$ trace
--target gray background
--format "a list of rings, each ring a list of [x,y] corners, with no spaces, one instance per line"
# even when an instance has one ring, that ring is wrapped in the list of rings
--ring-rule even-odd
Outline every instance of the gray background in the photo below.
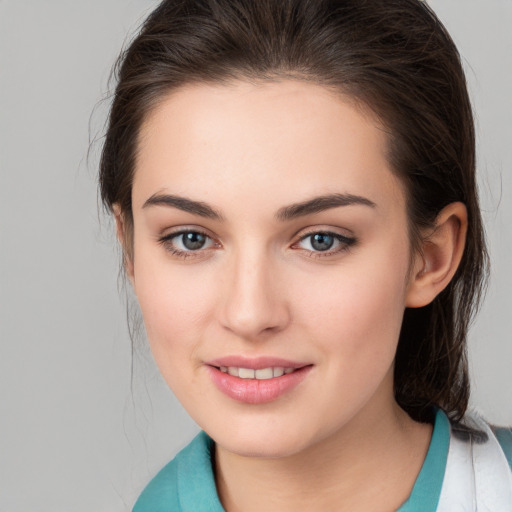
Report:
[[[102,512],[127,511],[150,476],[196,433],[196,428],[164,385],[145,347],[138,348],[132,384],[130,374],[131,350],[126,328],[123,292],[119,293],[117,279],[118,257],[109,221],[99,222],[95,178],[99,144],[93,145],[88,163],[89,126],[93,135],[100,133],[107,105],[99,101],[106,95],[110,67],[128,33],[132,32],[156,2],[148,0],[89,0],[85,3],[66,0],[0,0],[0,512]],[[510,342],[512,222],[512,67],[512,0],[430,0],[452,34],[464,58],[477,118],[481,196],[493,263],[492,279],[486,303],[472,332],[470,341],[474,404],[495,422],[512,424],[512,346]]]

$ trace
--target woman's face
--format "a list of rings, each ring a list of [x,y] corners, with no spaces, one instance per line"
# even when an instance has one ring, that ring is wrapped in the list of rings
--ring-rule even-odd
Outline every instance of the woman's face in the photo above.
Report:
[[[163,376],[194,420],[224,448],[237,454],[278,457],[297,453],[376,414],[381,415],[396,407],[393,397],[393,363],[409,286],[408,275],[411,259],[404,192],[387,161],[386,135],[375,118],[349,101],[316,84],[291,81],[255,83],[235,82],[229,85],[187,85],[168,96],[143,124],[133,187],[134,246],[131,279],[141,307],[153,356]]]

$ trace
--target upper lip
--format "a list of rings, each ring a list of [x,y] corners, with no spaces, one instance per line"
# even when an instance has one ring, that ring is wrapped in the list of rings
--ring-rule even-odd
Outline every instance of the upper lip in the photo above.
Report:
[[[257,370],[272,367],[293,368],[295,369],[310,365],[312,363],[306,363],[288,360],[286,359],[269,356],[263,356],[251,358],[249,357],[234,355],[230,355],[206,361],[206,365],[218,367],[234,367],[252,369]]]

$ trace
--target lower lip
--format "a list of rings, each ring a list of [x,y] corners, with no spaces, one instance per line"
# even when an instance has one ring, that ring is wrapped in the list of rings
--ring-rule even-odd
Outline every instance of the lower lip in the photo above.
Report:
[[[269,379],[244,379],[230,375],[221,371],[217,367],[206,366],[210,376],[217,388],[227,396],[237,401],[250,404],[258,404],[271,402],[290,391],[303,381],[312,368],[311,365],[298,369],[291,373]]]

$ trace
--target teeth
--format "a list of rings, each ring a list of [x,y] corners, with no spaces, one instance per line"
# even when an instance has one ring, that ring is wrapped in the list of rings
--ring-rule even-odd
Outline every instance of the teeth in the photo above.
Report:
[[[267,368],[263,369],[259,369],[255,371],[255,378],[264,380],[265,379],[269,379],[273,378],[273,369],[271,368]]]
[[[273,376],[275,377],[279,377],[283,375],[284,373],[284,368],[280,367],[275,367],[277,368],[273,368]],[[294,370],[292,369],[291,369],[292,371]]]
[[[238,376],[243,379],[254,379],[255,377],[255,370],[253,369],[239,368],[239,374]]]
[[[280,377],[286,374],[290,374],[295,370],[294,368],[272,367],[254,370],[254,369],[234,367],[229,367],[221,366],[219,370],[232,376],[238,377],[244,379],[250,379],[265,380],[270,379],[274,377]]]

